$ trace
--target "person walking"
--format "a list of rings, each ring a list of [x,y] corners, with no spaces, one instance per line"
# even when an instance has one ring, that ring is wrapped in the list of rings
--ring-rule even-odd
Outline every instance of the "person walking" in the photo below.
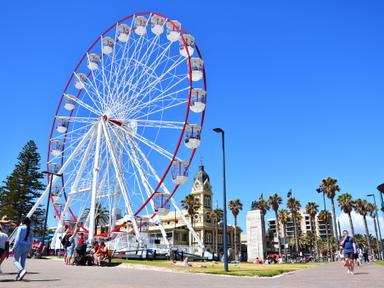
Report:
[[[344,237],[340,244],[343,248],[343,252],[345,260],[345,262],[344,266],[347,267],[347,273],[353,275],[354,273],[354,265],[353,254],[356,253],[355,248],[354,241],[353,237],[349,236],[347,230],[343,230],[343,235]]]
[[[2,272],[1,265],[5,258],[8,257],[9,247],[9,239],[7,234],[3,231],[3,227],[0,224],[0,275]]]
[[[354,244],[354,250],[353,257],[354,265],[360,266],[359,257],[359,253],[360,249],[358,244],[356,241]]]
[[[14,264],[19,271],[16,277],[16,281],[20,281],[23,279],[27,272],[25,268],[25,264],[27,256],[30,251],[32,247],[33,238],[33,234],[31,226],[31,222],[30,218],[26,217],[23,220],[21,225],[17,227],[14,245],[13,249],[14,255],[13,260]]]
[[[369,250],[368,246],[365,246],[363,254],[364,258],[364,263],[369,263]]]

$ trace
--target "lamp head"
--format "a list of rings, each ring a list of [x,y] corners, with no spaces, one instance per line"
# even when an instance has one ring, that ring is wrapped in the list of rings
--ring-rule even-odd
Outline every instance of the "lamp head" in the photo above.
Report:
[[[367,194],[367,196],[372,197],[375,195],[373,194]]]
[[[224,133],[224,130],[220,128],[214,128],[213,131],[217,133]]]
[[[381,193],[384,193],[384,183],[382,185],[381,183],[378,187],[377,185],[377,188]]]

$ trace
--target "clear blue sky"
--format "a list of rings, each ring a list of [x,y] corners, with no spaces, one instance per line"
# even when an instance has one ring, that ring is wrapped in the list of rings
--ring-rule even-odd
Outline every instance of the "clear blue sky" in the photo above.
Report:
[[[339,180],[342,191],[351,193],[356,198],[375,191],[376,185],[384,181],[384,135],[383,131],[384,79],[383,1],[337,1],[333,0],[311,1],[206,1],[108,1],[5,1],[0,9],[1,39],[0,51],[2,58],[0,72],[1,113],[0,130],[2,134],[0,145],[0,179],[4,179],[12,170],[18,153],[27,140],[34,139],[37,143],[44,161],[55,109],[64,86],[80,57],[93,40],[110,25],[125,16],[141,11],[160,12],[173,19],[178,19],[189,32],[195,36],[205,61],[208,84],[208,108],[202,143],[192,168],[194,172],[201,157],[210,175],[216,198],[221,191],[221,159],[219,137],[211,131],[214,126],[225,128],[227,139],[228,198],[241,198],[246,211],[260,194],[280,193],[285,196],[290,187],[304,205],[308,200],[322,202],[315,190],[322,178],[332,176]],[[240,221],[244,227],[246,214],[242,211]],[[179,195],[187,193],[190,185],[180,190]]]

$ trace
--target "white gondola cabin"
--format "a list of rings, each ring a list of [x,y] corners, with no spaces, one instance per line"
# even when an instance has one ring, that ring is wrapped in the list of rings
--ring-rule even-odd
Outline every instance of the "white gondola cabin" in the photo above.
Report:
[[[147,22],[148,20],[143,16],[137,16],[135,19],[135,33],[140,36],[145,35],[146,33],[146,28]]]
[[[203,77],[203,60],[199,58],[191,58],[191,66],[192,72],[191,70],[192,77],[192,81],[198,81],[202,79]],[[188,72],[188,76],[189,78],[189,74]]]
[[[168,200],[168,195],[165,194],[160,192],[156,192],[153,197],[152,199],[154,203],[154,209],[156,213],[160,216],[164,216],[168,214],[170,209],[170,204]]]
[[[113,52],[114,44],[115,44],[114,40],[110,37],[104,37],[102,41],[102,53],[106,55],[108,55],[112,53]]]
[[[156,35],[161,35],[164,31],[164,24],[165,20],[164,17],[159,16],[157,15],[153,15],[151,18],[151,31]]]
[[[185,137],[184,142],[187,148],[194,149],[196,148],[200,145],[201,139],[201,129],[200,125],[196,124],[187,124],[185,130]]]
[[[67,131],[69,123],[69,119],[64,117],[56,117],[56,120],[57,124],[56,128],[59,133],[65,133]]]
[[[76,101],[76,96],[68,94],[65,94],[64,97],[64,107],[67,111],[71,111],[74,110]]]
[[[53,202],[54,203],[58,203],[60,201],[61,197],[61,195],[62,187],[58,186],[53,186],[51,189],[51,194]]]
[[[56,175],[59,171],[61,167],[61,164],[53,162],[49,163],[49,172],[51,173],[55,173]]]
[[[124,42],[124,43],[128,41],[129,40],[130,28],[128,25],[124,24],[120,24],[118,27],[118,35],[117,37],[120,42]]]
[[[188,34],[184,34],[183,37],[185,41],[187,48],[187,50],[185,46],[184,47],[184,43],[181,38],[179,42],[180,51],[180,54],[185,57],[188,57],[188,52],[190,57],[193,55],[195,46],[195,39],[192,35]]]
[[[75,82],[75,87],[80,90],[85,88],[85,85],[88,80],[88,78],[85,74],[81,73],[76,73],[75,78],[76,79]]]
[[[184,184],[187,182],[188,178],[189,163],[184,161],[173,161],[172,168],[172,179],[175,184],[180,185]]]
[[[200,113],[204,111],[206,106],[206,91],[200,88],[193,88],[191,93],[190,110],[196,113]]]
[[[53,156],[57,157],[61,155],[63,150],[64,145],[63,142],[60,141],[55,139],[51,139],[50,142],[50,151]]]
[[[92,53],[88,55],[88,62],[87,66],[89,70],[93,71],[98,69],[100,61],[100,57],[96,54],[94,53]]]
[[[167,22],[166,24],[167,32],[167,39],[172,42],[174,42],[180,39],[180,33],[179,31],[181,27],[181,23],[175,20],[173,20],[171,24],[171,22]]]

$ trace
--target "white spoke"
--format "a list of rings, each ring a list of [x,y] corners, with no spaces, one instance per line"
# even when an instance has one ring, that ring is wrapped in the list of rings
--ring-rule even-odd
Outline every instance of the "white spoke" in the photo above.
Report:
[[[121,126],[115,125],[117,124],[111,123],[114,125],[125,132],[126,133],[130,136],[138,140],[152,149],[156,151],[165,157],[170,160],[173,160],[173,154],[169,152],[163,148],[151,141],[137,134],[135,134],[131,132],[125,128]]]

